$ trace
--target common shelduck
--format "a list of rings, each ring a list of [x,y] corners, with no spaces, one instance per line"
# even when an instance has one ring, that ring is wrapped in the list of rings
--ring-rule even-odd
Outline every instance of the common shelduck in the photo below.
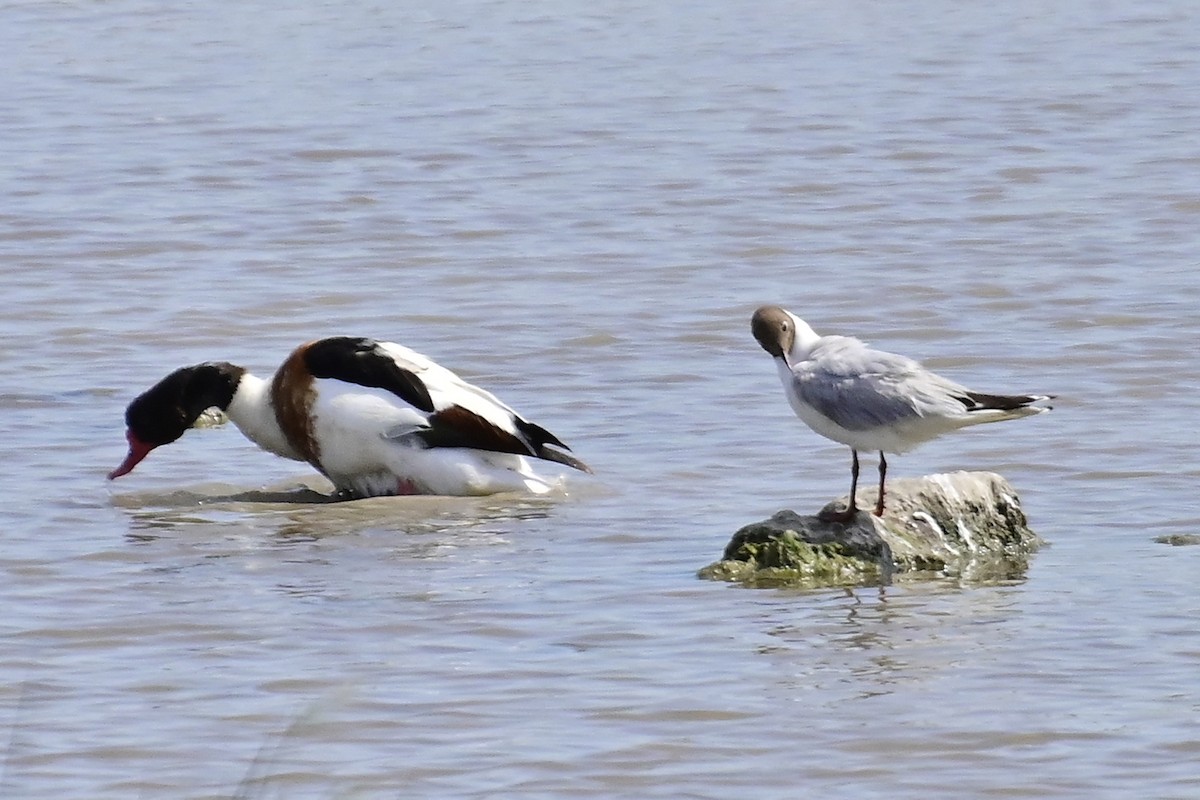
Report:
[[[879,451],[879,492],[874,514],[882,516],[884,509],[884,486],[887,464],[883,453],[901,454],[926,441],[950,431],[972,425],[1031,416],[1051,409],[1031,404],[1052,399],[1054,395],[998,395],[975,392],[934,373],[908,357],[871,349],[858,339],[842,336],[820,336],[800,318],[777,306],[763,306],[752,316],[752,333],[762,347],[774,358],[788,400],[796,415],[816,433],[852,448],[852,481],[847,509],[823,515],[829,520],[847,522],[857,514],[855,496],[859,472],[858,449]]]
[[[563,470],[537,471],[548,462],[590,473],[586,464],[561,450],[570,449],[545,428],[527,421],[490,393],[471,384],[425,356],[401,345],[364,338],[332,337],[300,345],[268,381],[230,363],[209,362],[177,369],[131,402],[126,411],[128,456],[108,477],[113,479],[128,473],[156,447],[176,441],[208,408],[217,407],[253,442],[275,455],[308,462],[330,479],[341,496],[358,497],[403,494],[478,495],[509,491],[548,492],[563,481]]]

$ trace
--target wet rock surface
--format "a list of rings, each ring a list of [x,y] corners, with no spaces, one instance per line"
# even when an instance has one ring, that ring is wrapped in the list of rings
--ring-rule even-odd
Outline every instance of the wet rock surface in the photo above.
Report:
[[[1043,542],[1029,527],[1015,490],[1002,476],[986,472],[959,472],[890,481],[884,517],[862,510],[848,523],[822,521],[818,515],[801,515],[785,509],[765,520],[747,525],[735,532],[720,560],[699,571],[702,578],[743,582],[750,585],[788,585],[809,587],[890,583],[897,576],[959,576],[969,580],[1002,580],[1020,577],[1027,568],[1029,558]],[[861,509],[874,509],[875,491],[867,489],[859,491],[856,505]],[[825,506],[829,510],[845,509],[846,497]]]

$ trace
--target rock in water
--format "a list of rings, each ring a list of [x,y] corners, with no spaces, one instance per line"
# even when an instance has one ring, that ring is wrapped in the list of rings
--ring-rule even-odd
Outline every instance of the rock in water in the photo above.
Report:
[[[896,480],[888,485],[886,513],[881,518],[863,510],[849,523],[824,522],[815,515],[802,516],[786,509],[763,521],[748,525],[736,532],[726,548],[722,560],[700,570],[700,577],[759,585],[788,585],[810,587],[888,583],[895,574],[921,572],[960,576],[972,580],[994,580],[1018,577],[1027,569],[1029,557],[1043,542],[1030,530],[1015,491],[1003,477],[989,472],[957,472]],[[874,490],[864,489],[859,493],[858,508],[874,508]],[[832,510],[846,507],[846,497],[826,506]]]

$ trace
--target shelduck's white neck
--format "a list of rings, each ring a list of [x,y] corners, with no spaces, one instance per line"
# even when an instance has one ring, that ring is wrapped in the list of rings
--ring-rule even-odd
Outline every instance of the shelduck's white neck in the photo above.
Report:
[[[226,412],[229,418],[244,435],[266,451],[287,458],[301,461],[306,460],[288,442],[277,421],[270,397],[270,382],[246,372],[242,377]]]

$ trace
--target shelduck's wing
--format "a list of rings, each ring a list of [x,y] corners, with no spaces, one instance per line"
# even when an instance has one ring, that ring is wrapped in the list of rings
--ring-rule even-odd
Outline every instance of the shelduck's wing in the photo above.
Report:
[[[424,447],[454,447],[532,456],[562,463],[577,469],[590,471],[582,462],[547,446],[570,449],[547,429],[525,420],[491,393],[469,383],[425,356],[399,344],[362,338],[337,337],[320,341],[309,346],[305,362],[315,377],[336,379],[388,391],[426,414],[426,426],[401,429],[389,434],[391,438],[416,440]]]
[[[426,447],[460,447],[530,456],[560,463],[585,472],[592,472],[585,463],[561,451],[571,449],[546,428],[528,421],[492,393],[466,381],[452,371],[413,351],[392,343],[380,343],[381,348],[417,371],[430,393],[436,410],[428,418],[429,428],[414,434]]]
[[[399,359],[372,339],[351,337],[331,337],[314,342],[304,350],[304,363],[314,378],[339,380],[369,388],[385,389],[419,410],[430,413],[437,409],[425,383],[419,375],[422,365]]]

